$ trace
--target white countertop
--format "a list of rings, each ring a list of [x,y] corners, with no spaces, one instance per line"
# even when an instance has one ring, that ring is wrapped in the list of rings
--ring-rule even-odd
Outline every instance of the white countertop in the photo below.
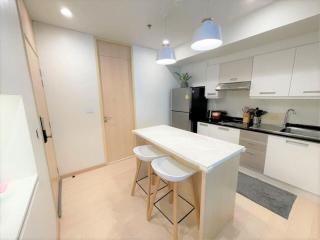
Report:
[[[23,225],[28,208],[38,179],[37,174],[32,176],[23,178],[15,180],[9,182],[8,187],[5,193],[0,194],[0,239],[18,239],[21,229]]]
[[[209,137],[190,132],[165,125],[156,126],[140,129],[133,130],[133,133],[153,144],[177,156],[198,167],[203,171],[207,172],[223,162],[239,154],[246,150],[243,146],[235,144]]]

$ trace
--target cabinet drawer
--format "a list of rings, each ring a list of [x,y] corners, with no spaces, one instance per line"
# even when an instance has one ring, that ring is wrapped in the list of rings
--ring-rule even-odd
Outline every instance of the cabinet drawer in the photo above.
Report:
[[[244,146],[247,148],[245,149],[252,150],[262,152],[266,152],[266,144],[265,144],[262,142],[257,142],[247,139],[243,139],[245,138],[240,137],[240,141],[239,144]]]
[[[251,131],[241,130],[240,134],[240,138],[242,139],[251,141],[260,143],[266,145],[267,140],[268,136],[267,134]]]
[[[236,129],[223,126],[214,125],[210,125],[210,136],[215,138],[233,143],[237,144],[239,143],[240,131],[239,129]]]
[[[256,171],[262,173],[264,172],[265,158],[265,152],[260,152],[249,149],[247,149],[246,152],[242,153],[240,157],[240,165],[242,166]]]

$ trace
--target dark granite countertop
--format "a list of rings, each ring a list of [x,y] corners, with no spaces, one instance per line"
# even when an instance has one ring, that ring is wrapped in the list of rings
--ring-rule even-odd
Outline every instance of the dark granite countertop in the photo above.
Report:
[[[241,123],[241,118],[228,118],[230,119],[225,119],[219,122],[207,121],[209,120],[199,121],[206,123],[216,125],[223,126],[240,129],[243,130],[259,132],[269,134],[281,136],[291,138],[309,141],[317,143],[320,143],[320,128],[319,126],[315,126],[296,124],[288,124],[287,127],[293,127],[300,128],[316,130],[315,131],[316,134],[313,134],[313,136],[309,136],[291,133],[280,131],[284,128],[282,126],[267,124],[262,124],[259,127],[247,126]]]

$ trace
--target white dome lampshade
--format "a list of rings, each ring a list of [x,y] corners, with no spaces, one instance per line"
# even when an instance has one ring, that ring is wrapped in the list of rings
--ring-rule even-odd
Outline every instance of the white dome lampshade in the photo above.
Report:
[[[193,50],[200,51],[205,51],[213,49],[218,47],[222,45],[221,29],[219,25],[214,22],[211,18],[207,18],[202,21],[202,22],[201,26],[196,30],[193,36],[191,47]]]
[[[156,63],[162,65],[168,65],[176,63],[176,59],[174,49],[170,47],[168,40],[164,41],[162,48],[159,50],[158,51],[157,56]]]

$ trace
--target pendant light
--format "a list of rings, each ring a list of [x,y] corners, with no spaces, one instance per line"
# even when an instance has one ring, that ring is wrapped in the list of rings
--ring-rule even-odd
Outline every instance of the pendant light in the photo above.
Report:
[[[162,65],[168,65],[176,63],[175,53],[173,48],[170,47],[170,43],[167,39],[163,40],[162,47],[160,50],[158,50],[156,63]]]
[[[198,28],[194,34],[192,41],[191,47],[193,50],[200,51],[205,51],[213,49],[218,47],[222,45],[221,32],[220,26],[215,23],[211,18],[207,18],[202,21],[202,25]]]
[[[212,18],[205,18],[202,22],[201,26],[196,30],[193,36],[191,47],[193,50],[200,51],[205,51],[213,49],[218,47],[222,45],[221,29],[219,25],[214,22]],[[208,15],[208,12],[210,8],[210,0],[208,0],[208,5],[206,9]]]
[[[157,55],[156,63],[162,65],[168,65],[176,63],[176,59],[174,49],[170,47],[170,42],[168,39],[164,39],[162,42],[162,48],[158,50]],[[166,35],[166,30],[167,26],[166,21],[166,16],[165,19],[165,37]]]

